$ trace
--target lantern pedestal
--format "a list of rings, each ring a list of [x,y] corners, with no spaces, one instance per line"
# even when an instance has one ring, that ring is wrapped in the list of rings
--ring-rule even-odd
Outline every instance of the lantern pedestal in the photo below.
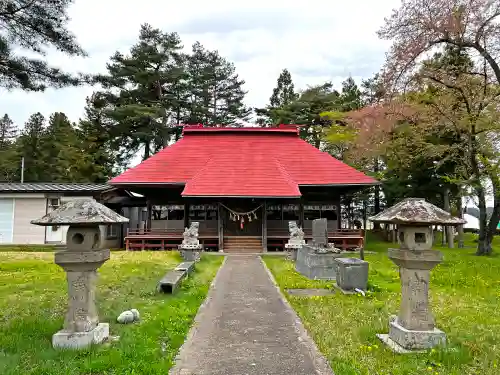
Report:
[[[64,323],[63,329],[53,335],[52,340],[53,347],[69,349],[84,349],[91,345],[101,343],[109,337],[109,324],[99,322],[95,300],[97,269],[110,258],[110,249],[102,249],[104,243],[102,239],[100,225],[108,225],[118,223],[125,223],[129,220],[92,199],[86,198],[67,202],[57,209],[48,213],[41,218],[32,220],[32,224],[43,226],[58,226],[65,225],[69,226],[66,237],[67,250],[56,252],[54,261],[67,273],[68,295],[68,307]]]
[[[399,266],[402,292],[399,316],[391,318],[389,335],[376,335],[396,352],[406,352],[424,350],[440,345],[445,345],[446,341],[445,333],[436,328],[433,316],[429,306],[429,299],[428,294],[429,290],[430,270],[442,261],[442,254],[438,251],[427,250],[389,249],[389,257],[395,264]]]
[[[95,294],[97,274],[97,269],[110,258],[110,249],[82,250],[88,242],[92,242],[96,248],[100,245],[99,227],[69,227],[67,242],[68,250],[55,253],[55,263],[64,269],[67,275],[68,293],[68,308],[62,330],[53,335],[52,340],[53,348],[83,349],[93,344],[100,344],[109,337],[109,324],[99,322],[95,300]]]

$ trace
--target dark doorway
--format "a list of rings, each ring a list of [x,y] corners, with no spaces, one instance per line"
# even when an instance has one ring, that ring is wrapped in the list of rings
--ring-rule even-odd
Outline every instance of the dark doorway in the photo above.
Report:
[[[250,212],[255,210],[259,205],[253,205],[242,203],[237,205],[233,204],[230,206],[222,206],[222,213],[224,236],[262,236],[262,207],[258,208],[255,212],[251,213]]]

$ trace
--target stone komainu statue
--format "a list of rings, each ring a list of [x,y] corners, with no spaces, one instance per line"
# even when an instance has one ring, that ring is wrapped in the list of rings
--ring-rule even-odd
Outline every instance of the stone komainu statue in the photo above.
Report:
[[[297,241],[303,240],[304,236],[304,232],[303,232],[302,228],[299,227],[295,221],[289,221],[289,225],[290,239],[293,240],[299,240]]]
[[[192,222],[189,228],[185,228],[185,230],[183,234],[184,238],[184,241],[191,242],[193,241],[191,240],[197,240],[199,233],[199,222]]]

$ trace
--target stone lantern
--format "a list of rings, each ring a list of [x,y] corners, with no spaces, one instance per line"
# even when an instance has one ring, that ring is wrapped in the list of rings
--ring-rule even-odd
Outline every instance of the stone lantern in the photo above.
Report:
[[[370,218],[371,222],[397,224],[399,249],[389,249],[388,253],[389,257],[399,268],[402,294],[400,310],[398,316],[391,318],[389,334],[376,335],[396,352],[404,353],[414,350],[424,350],[446,343],[446,336],[444,332],[436,328],[434,318],[429,306],[429,291],[430,271],[442,261],[443,257],[441,252],[432,249],[433,240],[432,225],[456,226],[465,222],[461,219],[453,217],[447,212],[422,199],[414,198],[408,198],[391,207],[375,216]]]
[[[62,267],[67,274],[68,292],[68,307],[64,323],[63,329],[53,335],[52,340],[53,347],[79,349],[103,342],[109,335],[109,324],[99,322],[95,301],[95,285],[97,277],[97,269],[110,258],[110,249],[102,249],[103,241],[100,225],[128,222],[128,219],[119,215],[113,211],[92,199],[81,199],[68,202],[39,219],[30,221],[32,224],[44,226],[55,226],[68,225],[66,244],[67,250],[55,252],[55,263]]]

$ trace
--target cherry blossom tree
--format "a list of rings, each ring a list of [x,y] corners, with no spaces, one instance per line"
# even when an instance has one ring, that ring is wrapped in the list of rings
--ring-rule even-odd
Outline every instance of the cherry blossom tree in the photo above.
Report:
[[[391,16],[385,19],[385,23],[378,33],[380,38],[392,41],[392,46],[387,56],[384,72],[385,82],[395,89],[408,82],[422,58],[428,57],[427,53],[441,46],[452,45],[472,51],[484,58],[496,81],[500,84],[500,26],[499,22],[500,14],[500,2],[495,0],[403,0],[400,9],[394,10]]]

